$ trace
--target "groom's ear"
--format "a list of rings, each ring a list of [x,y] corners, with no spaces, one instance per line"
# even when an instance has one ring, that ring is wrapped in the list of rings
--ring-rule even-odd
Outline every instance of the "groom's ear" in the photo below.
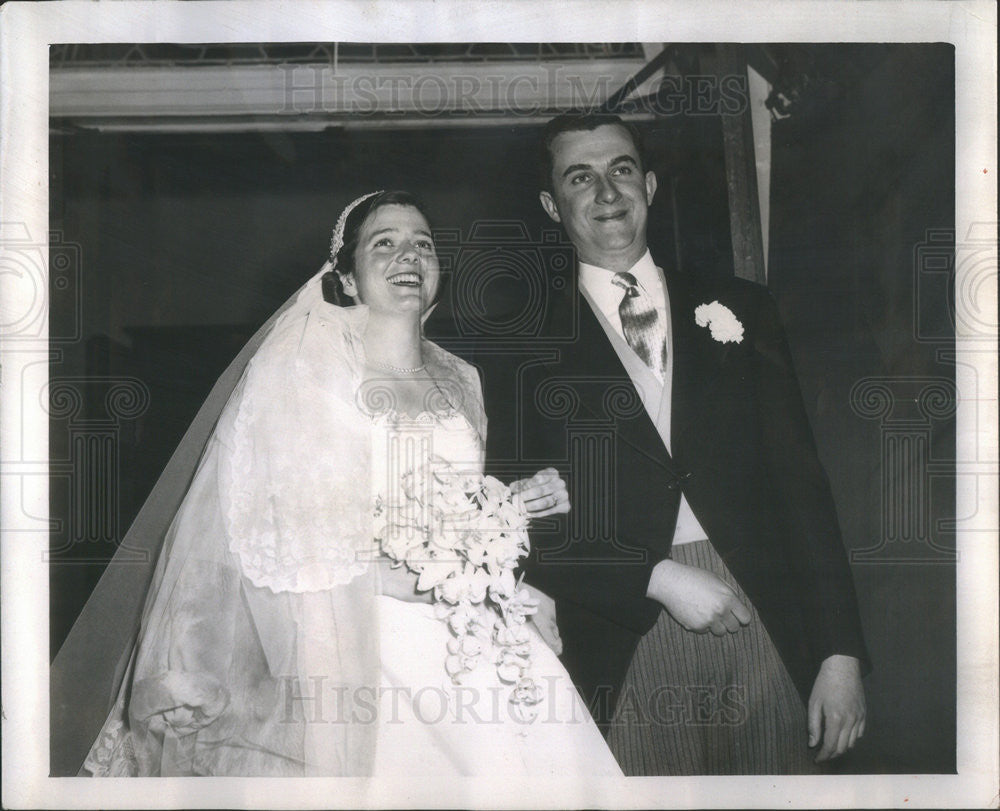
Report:
[[[561,221],[557,206],[550,192],[544,190],[539,193],[539,198],[542,206],[550,218],[559,224]]]

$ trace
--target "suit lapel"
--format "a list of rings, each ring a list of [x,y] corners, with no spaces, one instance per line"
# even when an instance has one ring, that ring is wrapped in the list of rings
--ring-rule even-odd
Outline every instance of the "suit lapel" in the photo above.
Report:
[[[618,439],[638,453],[650,458],[674,475],[683,474],[674,460],[690,460],[703,457],[713,443],[712,423],[714,411],[711,398],[733,346],[712,340],[709,329],[696,325],[694,313],[697,306],[711,300],[699,295],[689,279],[669,270],[665,275],[670,303],[673,362],[671,402],[671,455],[664,445],[653,420],[642,406],[635,418],[623,418],[615,421]],[[555,303],[555,310],[550,312],[565,329],[575,328],[577,339],[573,347],[563,351],[560,362],[546,364],[553,376],[567,376],[583,380],[597,377],[621,381],[634,391],[634,384],[585,298],[572,284]],[[579,418],[604,422],[609,417],[599,402],[587,397],[581,397]]]
[[[713,340],[707,328],[698,326],[695,320],[695,309],[702,303],[688,281],[677,274],[668,272],[666,276],[670,301],[673,360],[671,430],[671,444],[675,458],[691,459],[694,453],[702,453],[713,434],[710,423],[713,411],[710,396],[719,380],[725,361],[732,347]]]

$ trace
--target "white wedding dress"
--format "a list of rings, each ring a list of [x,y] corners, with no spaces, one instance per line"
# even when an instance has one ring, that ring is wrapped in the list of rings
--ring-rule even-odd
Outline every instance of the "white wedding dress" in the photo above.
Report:
[[[489,651],[484,652],[476,669],[455,685],[444,669],[446,646],[452,635],[446,623],[435,616],[433,605],[379,596],[377,600],[380,628],[381,688],[374,776],[414,775],[461,776],[489,775],[551,777],[574,775],[599,777],[623,775],[559,659],[530,624],[532,658],[531,675],[544,691],[537,716],[530,724],[515,718],[508,700],[513,686],[501,682]],[[415,419],[379,418],[373,437],[373,485],[376,493],[391,485],[394,468],[390,440],[423,448],[455,469],[482,472],[482,449],[478,433],[460,412],[446,411],[436,415],[426,412]]]
[[[487,660],[460,686],[452,685],[443,669],[450,630],[429,605],[381,597],[370,495],[388,475],[386,443],[399,433],[398,420],[376,416],[380,389],[363,398],[365,307],[343,309],[315,301],[284,316],[254,356],[218,422],[183,501],[165,536],[143,611],[141,627],[112,709],[82,769],[93,776],[247,776],[556,775],[619,776],[620,770],[555,655],[533,634],[534,677],[545,689],[539,715],[531,725],[517,722],[507,710],[508,690]],[[485,420],[477,371],[428,341],[424,351],[437,379],[455,385],[442,396],[450,407],[429,409],[419,420],[416,462],[432,454],[480,472]]]

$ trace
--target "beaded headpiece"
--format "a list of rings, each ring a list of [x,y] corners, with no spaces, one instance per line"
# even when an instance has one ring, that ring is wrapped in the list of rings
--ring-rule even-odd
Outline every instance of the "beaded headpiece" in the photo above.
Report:
[[[383,189],[360,196],[356,199],[345,208],[339,217],[332,235],[330,251],[330,260],[334,268],[336,267],[337,254],[344,243],[344,232],[346,224],[346,220],[350,213],[360,204],[369,198],[382,193]]]

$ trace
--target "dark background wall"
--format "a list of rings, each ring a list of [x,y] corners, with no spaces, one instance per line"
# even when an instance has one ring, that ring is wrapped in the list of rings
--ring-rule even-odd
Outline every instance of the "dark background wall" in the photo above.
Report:
[[[504,220],[524,230],[526,243],[538,246],[552,226],[537,204],[535,133],[529,126],[247,134],[109,134],[56,130],[51,139],[51,226],[70,261],[53,268],[50,315],[54,350],[51,378],[88,378],[80,411],[51,421],[50,446],[56,464],[52,487],[51,648],[54,655],[110,556],[212,383],[250,334],[323,262],[336,216],[349,199],[376,188],[406,188],[418,192],[452,242],[438,241],[444,255]],[[954,537],[941,522],[953,516],[954,427],[947,410],[904,412],[933,381],[953,381],[954,369],[939,352],[952,346],[948,269],[924,273],[921,245],[948,257],[953,213],[953,53],[947,46],[866,46],[807,46],[795,52],[798,67],[812,71],[811,93],[793,116],[774,124],[769,283],[782,311],[822,459],[829,472],[855,574],[875,670],[868,680],[869,720],[867,737],[839,767],[846,771],[948,772],[954,769],[955,672]],[[661,186],[651,214],[654,256],[692,273],[724,273],[731,251],[719,119],[702,116],[669,118],[645,125]],[[108,415],[107,385],[121,378],[135,378],[149,397],[135,416]],[[427,329],[447,343],[457,332],[447,294]],[[78,438],[97,432],[112,436],[97,467]],[[872,412],[858,385],[889,392],[893,413]],[[890,440],[909,430],[911,454],[899,463]],[[445,260],[451,275],[463,268]]]
[[[778,299],[823,462],[829,473],[855,577],[874,669],[867,681],[870,734],[855,756],[871,769],[930,771],[955,769],[955,535],[944,519],[954,518],[954,403],[936,411],[920,399],[932,391],[950,392],[956,369],[947,359],[954,335],[949,289],[955,278],[937,260],[950,254],[954,219],[954,142],[953,49],[948,45],[872,46],[854,49],[849,63],[834,46],[811,46],[805,54],[818,87],[801,113],[774,124],[769,285]],[[863,397],[885,398],[889,410],[878,418]]]

